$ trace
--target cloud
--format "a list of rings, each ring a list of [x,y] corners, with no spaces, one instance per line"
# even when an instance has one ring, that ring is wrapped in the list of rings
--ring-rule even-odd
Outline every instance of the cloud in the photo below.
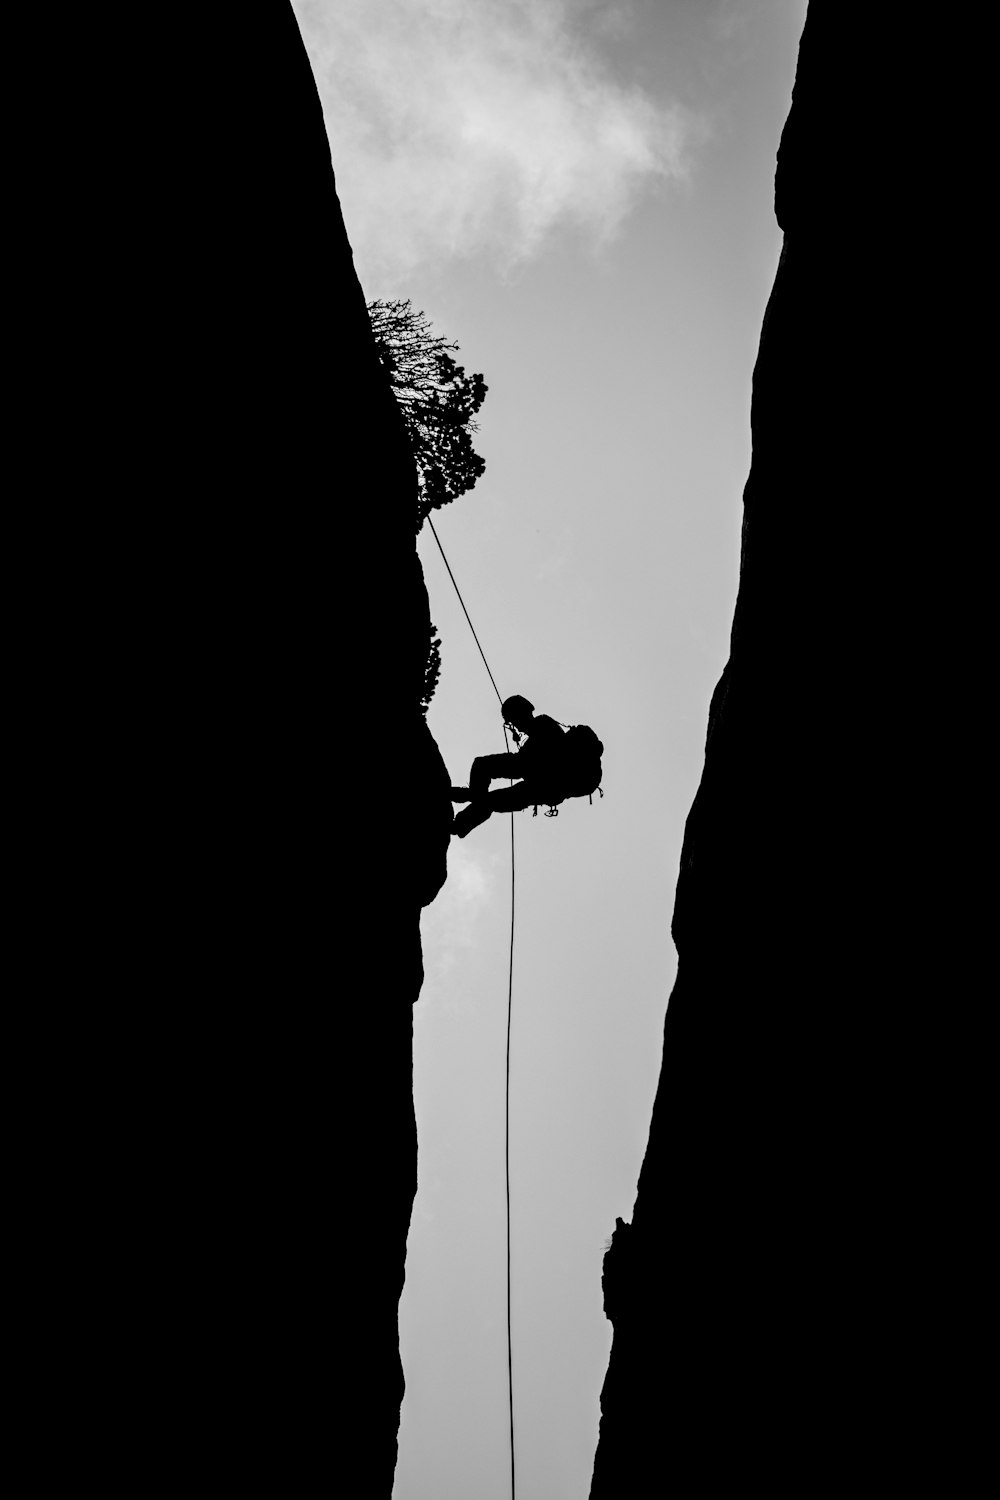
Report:
[[[594,40],[622,7],[596,0],[293,0],[320,94],[347,224],[362,274],[398,279],[419,265],[484,254],[506,270],[538,253],[556,229],[575,225],[600,247],[615,236],[644,184],[684,176],[688,122],[679,107],[665,106],[613,78]]]
[[[425,971],[428,979],[441,980],[453,969],[462,953],[472,949],[476,943],[479,919],[492,900],[497,856],[479,856],[453,839],[448,850],[448,877],[445,885],[434,901],[422,914],[421,931]]]

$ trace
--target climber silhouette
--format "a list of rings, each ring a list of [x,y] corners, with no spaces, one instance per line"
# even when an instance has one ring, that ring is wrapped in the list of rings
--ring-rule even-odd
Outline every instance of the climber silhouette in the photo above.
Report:
[[[519,694],[503,701],[502,708],[505,723],[511,726],[516,743],[526,734],[528,742],[517,753],[500,753],[476,757],[471,768],[468,787],[452,787],[452,801],[470,803],[454,818],[453,833],[462,838],[496,812],[512,812],[543,803],[555,805],[567,795],[564,749],[566,738],[558,722],[544,714],[535,714],[533,705]],[[520,784],[490,792],[490,781],[505,778],[516,778]]]

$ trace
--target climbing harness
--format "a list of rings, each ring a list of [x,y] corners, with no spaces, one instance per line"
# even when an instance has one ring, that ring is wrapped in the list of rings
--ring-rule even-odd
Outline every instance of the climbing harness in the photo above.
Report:
[[[549,818],[558,816],[559,812],[558,804],[547,804],[542,803],[534,805],[532,816],[537,818],[539,806],[547,806],[547,810],[544,815]],[[603,800],[605,794],[600,785],[594,789]],[[588,793],[588,804],[592,806],[593,793]]]

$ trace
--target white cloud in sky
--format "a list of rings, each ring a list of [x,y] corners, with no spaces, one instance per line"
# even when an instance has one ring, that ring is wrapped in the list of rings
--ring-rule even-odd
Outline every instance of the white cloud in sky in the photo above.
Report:
[[[604,0],[293,0],[321,98],[348,229],[362,272],[396,279],[418,265],[484,253],[507,269],[538,252],[556,227],[576,225],[600,247],[615,235],[644,184],[685,175],[685,147],[690,124],[680,107],[664,105],[613,77],[592,38],[601,33],[603,13],[613,22],[622,5]]]
[[[421,932],[426,977],[440,981],[453,969],[463,951],[467,952],[475,946],[479,921],[493,897],[495,856],[480,856],[454,838],[447,849],[448,878],[440,893],[422,915]]]

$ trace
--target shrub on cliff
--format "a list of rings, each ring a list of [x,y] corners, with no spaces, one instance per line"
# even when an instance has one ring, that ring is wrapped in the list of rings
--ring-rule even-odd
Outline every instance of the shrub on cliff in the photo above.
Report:
[[[412,308],[409,299],[369,302],[368,311],[379,357],[389,376],[415,457],[418,476],[417,531],[430,511],[440,507],[472,488],[485,469],[484,461],[472,448],[471,433],[477,430],[475,418],[488,389],[481,374],[468,374],[450,355],[460,347],[433,333],[427,315]]]
[[[441,641],[433,622],[430,627],[430,639],[427,660],[424,673],[423,688],[420,704],[421,709],[425,716],[436,687],[440,673],[441,660],[440,655]]]

